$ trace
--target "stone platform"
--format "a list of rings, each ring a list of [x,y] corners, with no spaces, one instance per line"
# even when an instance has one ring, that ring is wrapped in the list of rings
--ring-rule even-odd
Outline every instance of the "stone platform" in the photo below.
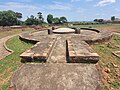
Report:
[[[30,50],[28,50],[20,55],[21,58],[26,61],[31,62],[37,60],[35,61],[46,62],[48,58],[53,46],[54,46],[55,40],[56,39],[48,39],[47,41],[43,42],[39,42],[33,46]]]
[[[68,62],[73,63],[97,63],[99,60],[99,55],[93,51],[93,49],[85,42],[83,41],[71,40],[72,39],[68,40],[68,46],[69,58]]]
[[[80,34],[77,33],[79,33],[78,29],[74,30],[74,29],[61,28],[51,32],[49,28],[49,33],[47,30],[35,32],[30,32],[24,33],[20,35],[20,39],[29,42],[35,43],[35,45],[30,49],[22,53],[20,56],[21,57],[23,62],[33,62],[30,64],[25,64],[16,71],[13,76],[11,80],[10,90],[14,90],[102,90],[101,86],[101,82],[99,73],[96,68],[96,64],[99,60],[99,55],[96,53],[94,51],[90,46],[90,44],[101,42],[108,40],[113,36],[110,32],[102,31],[94,29],[80,29]],[[43,62],[43,64],[41,63],[35,64],[36,61]],[[62,33],[65,32],[67,33]]]
[[[29,50],[20,55],[23,61],[37,61],[35,60],[42,62],[42,61],[50,63],[61,63],[72,62],[76,63],[80,62],[97,63],[99,59],[99,58],[98,54],[94,52],[90,46],[87,44],[93,44],[93,43],[105,41],[112,37],[110,32],[109,32],[93,30],[86,30],[82,29],[80,30],[81,34],[70,33],[76,30],[73,29],[62,28],[54,30],[53,29],[53,33],[54,34],[48,35],[47,30],[46,31],[42,31],[31,33],[25,33],[21,35],[20,36],[21,39],[33,42],[37,42],[38,43]],[[71,32],[68,34],[59,34],[54,33],[55,32],[61,32],[59,33],[67,32],[65,33]]]
[[[11,81],[11,89],[13,88],[17,88],[14,90],[102,90],[101,86],[100,88],[101,82],[99,77],[99,73],[98,73],[96,68],[95,65],[91,64],[87,65],[89,64],[50,64],[46,63],[48,64],[26,64],[21,67],[13,76],[14,77]]]

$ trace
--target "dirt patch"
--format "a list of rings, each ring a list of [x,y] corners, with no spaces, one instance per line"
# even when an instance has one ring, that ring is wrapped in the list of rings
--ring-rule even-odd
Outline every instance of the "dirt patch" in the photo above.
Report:
[[[98,28],[101,30],[105,30],[113,32],[120,33],[120,27],[118,26],[110,26],[108,27],[102,27]]]

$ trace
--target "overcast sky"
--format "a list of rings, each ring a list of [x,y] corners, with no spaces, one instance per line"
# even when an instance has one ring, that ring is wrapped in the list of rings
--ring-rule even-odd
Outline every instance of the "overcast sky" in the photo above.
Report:
[[[96,18],[110,19],[111,16],[115,16],[119,18],[120,18],[120,0],[0,0],[0,10],[12,10],[23,13],[23,20],[24,20],[28,17],[26,16],[35,15],[36,17],[36,13],[40,11],[41,12],[42,12],[45,19],[48,14],[52,14],[56,17],[62,16],[66,16],[67,17],[69,21],[91,21],[95,19]]]

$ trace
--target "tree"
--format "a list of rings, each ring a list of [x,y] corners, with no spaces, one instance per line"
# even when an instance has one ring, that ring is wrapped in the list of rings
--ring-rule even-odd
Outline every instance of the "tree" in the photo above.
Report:
[[[38,14],[38,17],[41,22],[44,22],[44,19],[41,12],[36,13]]]
[[[29,16],[25,22],[26,25],[37,25],[41,24],[40,20],[34,16],[32,14],[30,17]]]
[[[56,18],[53,18],[53,24],[60,24],[60,20],[57,16]]]
[[[94,19],[94,22],[98,22],[98,19]]]
[[[94,22],[98,22],[101,23],[105,20],[103,19],[94,19]]]
[[[60,17],[60,22],[63,24],[67,22],[67,21],[66,17]]]
[[[29,17],[32,19],[36,18],[32,15]]]
[[[104,21],[104,19],[98,19],[98,23],[99,21],[100,23]]]
[[[49,14],[47,17],[47,22],[50,24],[54,23],[53,22],[53,15]]]
[[[36,17],[32,15],[30,17],[29,16],[25,22],[26,25],[40,25],[38,24],[42,25],[40,24],[44,23],[44,19],[41,12],[38,12],[37,15],[39,17]]]
[[[17,13],[11,10],[8,10],[8,11],[0,11],[0,26],[11,26],[11,25],[18,25],[21,24],[21,21],[20,20],[18,20],[18,15],[16,14]],[[21,17],[22,17],[22,14]],[[18,13],[18,12],[17,12]],[[20,17],[19,18],[20,18]]]
[[[22,18],[22,13],[17,12],[15,13],[17,18],[20,19]]]
[[[111,19],[111,21],[115,21],[115,16],[112,16]]]

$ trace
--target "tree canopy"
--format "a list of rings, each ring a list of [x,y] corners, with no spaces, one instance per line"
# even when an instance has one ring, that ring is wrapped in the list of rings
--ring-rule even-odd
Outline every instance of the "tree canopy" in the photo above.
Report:
[[[29,16],[25,22],[26,25],[41,25],[44,21],[44,19],[41,12],[36,13],[39,14],[37,16],[39,17],[36,17],[32,15],[30,17]]]
[[[20,25],[22,23],[20,22],[22,21],[18,20],[22,18],[22,13],[15,12],[11,10],[7,10],[9,11],[0,11],[0,26],[7,26],[16,25]]]
[[[94,19],[94,22],[98,22],[101,23],[105,20],[103,19]]]
[[[67,23],[67,21],[66,17],[62,16],[64,17],[60,17],[60,21],[63,25],[63,23]]]
[[[53,15],[49,14],[47,17],[47,22],[50,24],[54,23],[53,22]]]
[[[115,21],[115,16],[112,16],[111,19],[111,21]]]
[[[5,26],[20,25],[24,25],[22,24],[27,25],[42,25],[44,23],[44,19],[42,13],[40,12],[37,13],[37,17],[36,17],[32,15],[28,17],[27,18],[25,21],[20,20],[22,19],[22,13],[18,12],[15,12],[11,10],[7,10],[9,11],[0,11],[0,26]],[[62,24],[67,23],[67,21],[66,17],[62,16],[63,17],[53,17],[53,15],[52,14],[48,14],[47,18],[47,22],[50,24]]]
[[[36,13],[38,14],[38,19],[42,22],[40,23],[44,22],[44,20],[43,16],[41,12]]]
[[[26,25],[38,25],[40,23],[38,19],[32,15],[30,17],[29,16],[25,22]]]
[[[57,16],[56,18],[53,18],[53,24],[60,24],[60,20]]]
[[[67,23],[67,21],[66,17],[63,16],[59,18],[60,17],[56,17],[54,18],[52,14],[48,14],[47,18],[47,22],[50,24],[62,24]]]

